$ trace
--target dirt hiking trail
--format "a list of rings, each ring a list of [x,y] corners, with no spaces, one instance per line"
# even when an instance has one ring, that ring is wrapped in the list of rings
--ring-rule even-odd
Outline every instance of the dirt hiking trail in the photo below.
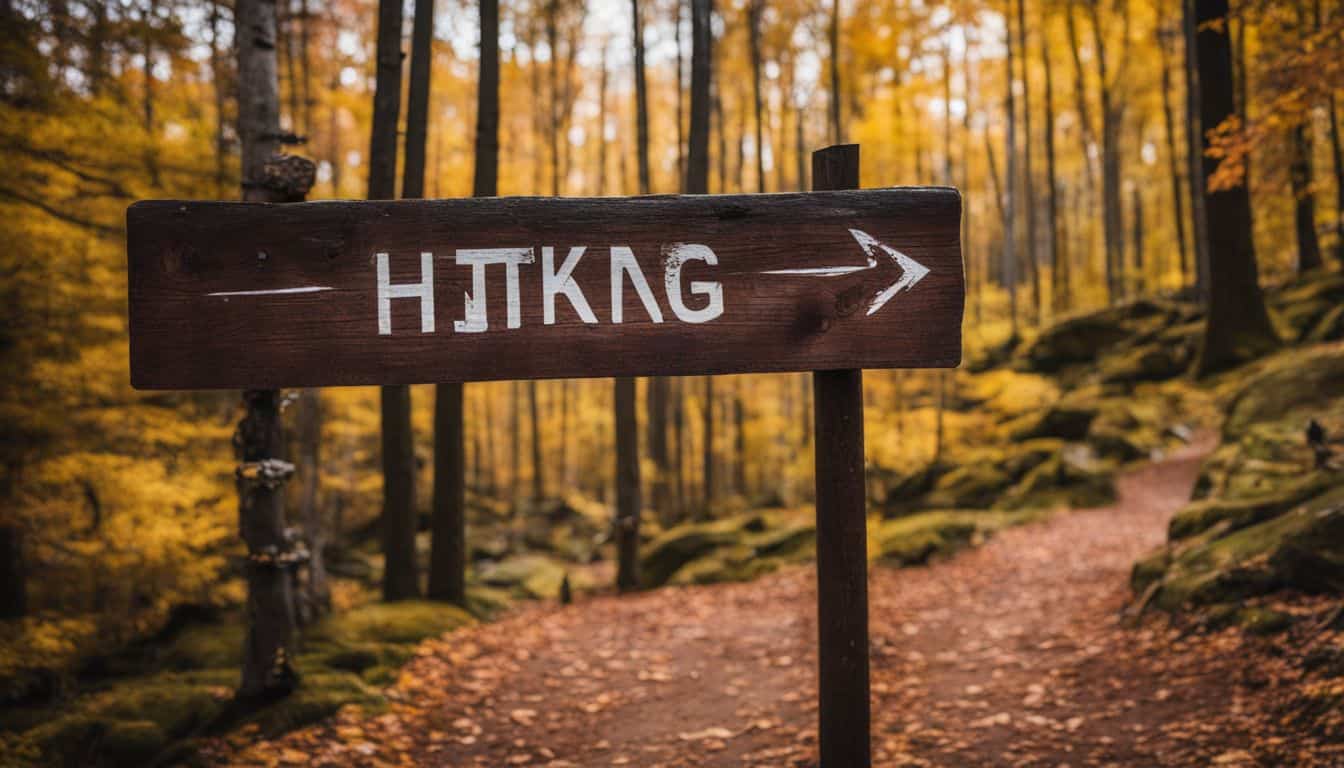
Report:
[[[1129,627],[1120,614],[1130,596],[1127,576],[1136,557],[1163,542],[1169,516],[1186,502],[1208,439],[1172,456],[1128,472],[1118,479],[1118,502],[1110,507],[1057,514],[1047,521],[1003,531],[981,547],[924,568],[873,568],[870,576],[874,760],[880,766],[1344,765],[1340,747],[1308,743],[1275,715],[1275,646],[1234,629],[1212,634],[1182,631],[1160,617]],[[425,644],[390,693],[395,703],[383,714],[343,713],[331,721],[270,742],[217,744],[208,753],[222,765],[609,766],[814,766],[816,759],[814,571],[800,567],[743,584],[664,589],[629,597],[595,597],[570,606],[532,605],[492,622]]]

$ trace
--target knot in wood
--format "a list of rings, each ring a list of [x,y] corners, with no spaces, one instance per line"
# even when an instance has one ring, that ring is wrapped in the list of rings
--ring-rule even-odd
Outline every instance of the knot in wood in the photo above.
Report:
[[[297,155],[278,153],[272,156],[264,163],[262,185],[279,195],[282,202],[297,202],[302,201],[315,183],[316,171],[316,164],[308,158]]]

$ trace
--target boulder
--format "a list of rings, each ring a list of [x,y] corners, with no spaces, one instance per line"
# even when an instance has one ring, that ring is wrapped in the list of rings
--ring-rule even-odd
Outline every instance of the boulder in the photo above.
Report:
[[[869,533],[869,557],[881,562],[903,566],[925,564],[931,557],[950,554],[970,544],[980,531],[974,513],[939,511],[923,513],[881,523]]]
[[[1171,306],[1144,299],[1083,315],[1067,318],[1046,329],[1018,352],[1028,370],[1052,373],[1072,365],[1094,362],[1100,355],[1134,336],[1140,329],[1135,328],[1135,321],[1155,319],[1161,324],[1179,315]]]
[[[1344,393],[1344,343],[1332,343],[1289,352],[1278,355],[1236,393],[1228,407],[1228,415],[1223,428],[1224,439],[1235,438],[1245,433],[1253,423],[1282,419],[1291,414],[1306,414]]]
[[[1189,367],[1191,360],[1191,351],[1186,345],[1161,342],[1125,349],[1104,357],[1098,364],[1098,380],[1104,383],[1132,384],[1140,382],[1162,381],[1182,375]]]
[[[1336,485],[1344,485],[1344,474],[1326,472],[1314,472],[1272,492],[1239,498],[1216,497],[1197,501],[1177,512],[1169,523],[1168,534],[1169,540],[1174,542],[1190,538],[1217,526],[1230,533],[1268,520],[1317,495]]]
[[[647,588],[664,585],[683,566],[719,548],[744,543],[744,531],[749,528],[740,518],[722,521],[684,524],[670,529],[651,542],[642,555],[640,564],[641,584]]]
[[[1180,546],[1171,547],[1171,563],[1162,576],[1154,602],[1168,611],[1186,606],[1203,606],[1232,602],[1286,588],[1312,592],[1344,592],[1344,485],[1318,496],[1284,514],[1230,533],[1216,526]]]
[[[990,508],[1013,482],[1012,476],[995,466],[983,463],[969,463],[961,465],[939,478],[933,491],[926,495],[923,505],[930,508],[955,508],[959,509]]]
[[[1018,422],[1011,430],[1011,435],[1014,440],[1027,440],[1035,438],[1055,438],[1072,441],[1082,440],[1086,436],[1091,425],[1098,413],[1098,406],[1094,402],[1078,399],[1057,402],[1049,407]]]

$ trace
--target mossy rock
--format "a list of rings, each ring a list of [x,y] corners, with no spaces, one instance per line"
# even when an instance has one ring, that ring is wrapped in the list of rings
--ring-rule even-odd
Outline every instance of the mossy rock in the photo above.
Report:
[[[1344,340],[1344,302],[1329,310],[1308,332],[1304,340],[1311,343],[1319,343]]]
[[[940,477],[948,471],[948,467],[942,464],[930,463],[905,473],[879,468],[870,468],[866,474],[867,478],[869,498],[876,506],[881,507],[888,516],[898,515],[918,506],[917,500],[931,491]]]
[[[344,706],[353,705],[376,708],[386,703],[382,696],[355,674],[341,672],[305,673],[301,685],[289,696],[264,706],[246,717],[245,722],[255,723],[263,737],[270,738],[323,720],[335,714]]]
[[[1318,496],[1279,516],[1225,535],[1217,527],[1210,529],[1173,554],[1171,564],[1164,575],[1156,598],[1157,606],[1170,610],[1189,605],[1205,605],[1230,602],[1287,588],[1309,592],[1344,593],[1344,486]]]
[[[475,619],[464,609],[447,603],[422,600],[407,600],[392,602],[373,602],[342,612],[329,615],[306,632],[305,638],[316,642],[333,641],[345,644],[370,643],[415,643],[475,623]]]
[[[1098,416],[1098,407],[1094,402],[1076,401],[1060,401],[1036,414],[1030,415],[1024,419],[1010,432],[1013,440],[1027,440],[1035,438],[1054,438],[1071,441],[1081,440],[1086,436],[1093,421]]]
[[[228,705],[238,676],[235,669],[182,674],[165,673],[145,679],[131,679],[76,699],[64,706],[44,723],[25,732],[22,737],[39,750],[48,764],[69,765],[143,766],[148,764],[174,740],[183,738],[214,721]]]
[[[246,626],[240,616],[238,620],[192,624],[183,627],[164,650],[160,662],[169,669],[183,670],[240,667]]]
[[[487,586],[507,589],[519,597],[531,599],[554,599],[558,596],[562,582],[569,571],[566,564],[546,556],[534,554],[512,556],[496,563],[481,564],[478,570],[478,579]],[[580,586],[576,582],[579,578],[577,571],[571,574],[571,587],[578,590]],[[591,586],[585,583],[584,588]]]
[[[754,557],[792,558],[804,554],[809,554],[815,550],[816,530],[815,523],[802,523],[759,534],[751,540]]]
[[[1070,507],[1089,508],[1102,506],[1114,500],[1113,473],[1111,465],[1097,460],[1086,445],[1070,444],[1032,470],[1016,485],[1007,492],[996,506],[1005,509],[1038,509],[1065,506]]]
[[[1319,407],[1339,397],[1344,391],[1344,343],[1333,343],[1281,354],[1268,363],[1265,369],[1244,385],[1231,401],[1223,429],[1224,439],[1234,438],[1243,434],[1255,423],[1282,419],[1286,416]]]
[[[1249,606],[1241,609],[1238,613],[1236,618],[1237,624],[1251,634],[1265,636],[1280,633],[1291,627],[1295,621],[1295,617],[1288,613],[1261,606]]]
[[[768,526],[762,515],[750,515],[712,522],[683,524],[669,529],[648,545],[641,557],[640,568],[640,578],[642,586],[649,588],[663,585],[680,569],[691,561],[698,559],[719,548],[744,544],[748,533],[760,532]]]
[[[869,534],[869,557],[878,561],[903,566],[925,564],[933,557],[948,555],[970,545],[980,530],[973,513],[939,511],[923,513],[880,523]]]
[[[782,563],[778,558],[756,557],[750,549],[739,549],[721,550],[683,565],[669,579],[667,583],[679,585],[699,585],[717,583],[748,581],[778,569]]]
[[[1295,476],[1294,482],[1275,492],[1243,498],[1219,497],[1197,501],[1178,511],[1169,523],[1168,538],[1172,541],[1184,540],[1220,525],[1229,533],[1273,518],[1335,485],[1344,485],[1344,476],[1339,473],[1315,472],[1303,477]]]
[[[1133,323],[1157,317],[1164,321],[1178,314],[1174,308],[1149,300],[1139,300],[1098,311],[1065,319],[1044,330],[1018,354],[1030,370],[1053,373],[1069,366],[1094,362],[1099,355],[1133,337],[1136,332]]]
[[[924,506],[939,508],[990,508],[1013,483],[1012,476],[995,466],[983,463],[962,464],[938,479],[934,490],[925,497]]]
[[[1104,383],[1129,384],[1167,380],[1182,375],[1188,368],[1191,361],[1190,351],[1186,346],[1160,343],[1126,349],[1104,357],[1098,364],[1097,378]]]

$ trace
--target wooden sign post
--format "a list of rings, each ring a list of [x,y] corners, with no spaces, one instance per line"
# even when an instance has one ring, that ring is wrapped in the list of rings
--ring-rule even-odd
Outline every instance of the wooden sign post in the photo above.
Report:
[[[955,367],[960,361],[964,279],[960,250],[960,195],[948,187],[858,190],[858,145],[822,149],[814,155],[814,193],[578,199],[496,198],[271,204],[150,200],[132,205],[127,214],[131,377],[134,387],[149,389],[233,389],[458,382],[490,380],[815,371],[821,765],[850,768],[870,764],[861,368]]]
[[[871,766],[867,561],[866,494],[863,419],[862,369],[821,370],[813,374],[815,433],[814,458],[817,576],[817,616],[819,640],[819,749],[821,766]],[[812,156],[813,188],[821,190],[859,188],[859,145],[841,145],[819,150]]]

